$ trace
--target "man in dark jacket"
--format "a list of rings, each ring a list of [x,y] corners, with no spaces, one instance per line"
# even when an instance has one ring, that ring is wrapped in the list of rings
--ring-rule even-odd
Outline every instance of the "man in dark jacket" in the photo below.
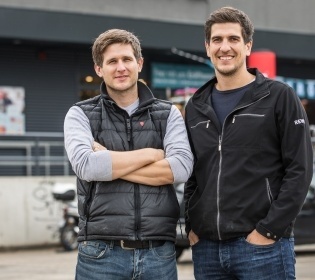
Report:
[[[96,74],[104,80],[101,86],[101,94],[93,98],[79,102],[69,109],[64,122],[65,146],[69,159],[77,176],[78,204],[80,217],[78,238],[79,244],[79,252],[76,270],[76,280],[94,280],[103,279],[114,280],[123,279],[151,279],[176,280],[177,276],[174,241],[176,237],[176,226],[179,215],[179,208],[173,183],[187,182],[192,170],[193,160],[183,119],[178,109],[168,102],[156,99],[146,85],[138,81],[138,75],[142,68],[143,60],[139,41],[135,35],[124,30],[113,29],[100,34],[93,44],[92,52]]]
[[[186,213],[186,229],[192,248],[195,276],[197,280],[212,279],[273,279],[295,279],[293,225],[305,199],[312,176],[313,162],[311,141],[307,117],[299,99],[293,90],[284,83],[267,78],[256,69],[246,69],[246,57],[250,55],[254,30],[252,23],[246,14],[231,7],[225,7],[213,12],[205,23],[205,45],[207,53],[215,69],[215,77],[199,89],[189,101],[186,107],[185,119],[190,142],[195,159],[194,171],[185,188]]]

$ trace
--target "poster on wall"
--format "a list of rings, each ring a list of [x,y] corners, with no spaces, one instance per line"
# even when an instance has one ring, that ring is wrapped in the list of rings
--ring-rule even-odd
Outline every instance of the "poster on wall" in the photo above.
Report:
[[[0,86],[0,135],[10,135],[25,134],[25,115],[24,111],[25,103],[25,91],[23,87]]]

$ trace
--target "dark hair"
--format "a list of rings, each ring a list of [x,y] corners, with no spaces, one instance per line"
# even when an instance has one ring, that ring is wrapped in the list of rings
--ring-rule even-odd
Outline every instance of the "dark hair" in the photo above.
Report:
[[[103,62],[103,54],[107,47],[110,45],[118,43],[125,44],[129,44],[132,46],[134,53],[135,57],[137,60],[141,58],[142,58],[141,48],[139,39],[132,33],[125,30],[117,29],[111,29],[101,34],[96,38],[92,47],[92,55],[94,63],[99,66],[102,66]]]
[[[211,36],[211,29],[213,24],[218,23],[239,23],[242,29],[242,36],[244,40],[245,44],[253,40],[254,28],[254,27],[251,21],[247,15],[242,11],[232,7],[223,7],[219,9],[210,14],[210,15],[206,22],[204,27],[205,29],[205,39],[207,43],[209,43]]]

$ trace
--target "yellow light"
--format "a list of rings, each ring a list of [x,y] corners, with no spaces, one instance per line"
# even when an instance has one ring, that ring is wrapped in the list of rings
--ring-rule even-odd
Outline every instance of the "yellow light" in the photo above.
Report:
[[[89,83],[93,82],[93,77],[91,76],[86,76],[85,79],[86,82]]]

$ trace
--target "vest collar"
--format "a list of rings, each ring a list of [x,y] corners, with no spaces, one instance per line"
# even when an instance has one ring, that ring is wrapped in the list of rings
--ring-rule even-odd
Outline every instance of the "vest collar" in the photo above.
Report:
[[[151,90],[143,83],[139,81],[137,82],[139,101],[139,108],[148,106],[149,105],[153,103],[156,99],[153,94]],[[108,94],[105,82],[102,82],[100,87],[101,97],[103,99],[111,105],[116,104],[115,102]]]

